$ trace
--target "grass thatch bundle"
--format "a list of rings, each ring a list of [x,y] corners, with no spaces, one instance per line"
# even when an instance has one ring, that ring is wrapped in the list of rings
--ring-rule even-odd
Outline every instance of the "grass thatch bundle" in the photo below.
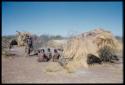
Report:
[[[109,32],[102,30],[103,31],[98,34],[97,35],[95,41],[94,41],[97,45],[99,49],[103,48],[104,46],[108,46],[111,50],[116,52],[122,49],[122,46],[119,41],[115,38],[111,32]]]
[[[110,52],[114,53],[120,50],[121,48],[120,44],[115,38],[112,34],[111,32],[106,31],[102,29],[98,29],[94,30],[90,32],[84,33],[69,40],[67,44],[64,48],[64,58],[67,58],[72,59],[72,60],[68,62],[69,63],[64,66],[69,69],[84,67],[88,67],[87,60],[87,56],[88,54],[92,54],[100,58],[99,53],[101,48],[104,48],[106,46],[109,48]]]
[[[88,55],[88,54],[92,54],[94,57],[96,56],[97,58],[91,58],[94,59],[100,59],[101,55],[100,57],[100,53],[101,51],[99,50],[105,47],[108,47],[111,53],[114,53],[120,50],[121,49],[121,45],[120,44],[115,38],[112,34],[111,32],[103,30],[104,29],[96,29],[94,30],[89,32],[83,33],[79,35],[74,37],[67,41],[67,43],[64,47],[63,55],[62,59],[60,59],[59,63],[66,69],[70,72],[74,71],[79,68],[88,67],[87,59]],[[67,60],[65,64],[65,59],[68,59],[68,62]],[[109,57],[109,58],[113,59],[110,57]]]
[[[18,32],[17,30],[17,38],[18,46],[25,46],[26,42],[25,41],[27,35],[31,36],[31,33],[27,32]]]

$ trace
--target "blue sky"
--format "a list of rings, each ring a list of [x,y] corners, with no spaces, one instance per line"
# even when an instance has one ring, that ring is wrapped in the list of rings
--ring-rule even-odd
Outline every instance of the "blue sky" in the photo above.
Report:
[[[16,34],[16,30],[21,31],[26,31],[34,33],[32,34],[42,35],[40,34],[58,35],[67,36],[73,33],[79,33],[86,32],[93,29],[98,28],[103,28],[110,31],[115,35],[122,36],[123,30],[123,7],[122,2],[2,2],[2,35],[7,35]]]

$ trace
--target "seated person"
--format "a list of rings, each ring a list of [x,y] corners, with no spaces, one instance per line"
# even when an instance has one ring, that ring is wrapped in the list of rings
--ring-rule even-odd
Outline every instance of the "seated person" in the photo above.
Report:
[[[49,60],[45,53],[45,50],[43,49],[42,48],[38,54],[38,62],[45,62]]]
[[[60,55],[56,49],[54,49],[53,62],[57,62],[59,59]]]
[[[52,58],[52,54],[50,48],[48,48],[47,52],[47,56],[50,61]]]

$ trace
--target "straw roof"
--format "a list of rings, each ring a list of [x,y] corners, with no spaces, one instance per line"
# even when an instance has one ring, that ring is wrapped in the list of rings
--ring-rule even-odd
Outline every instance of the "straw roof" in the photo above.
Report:
[[[72,38],[68,40],[66,45],[64,46],[63,57],[65,59],[67,59],[68,57],[69,60],[67,64],[63,66],[69,71],[74,71],[74,70],[79,68],[88,67],[87,60],[87,56],[88,54],[92,54],[98,57],[99,57],[99,50],[104,47],[107,46],[109,47],[111,51],[115,53],[116,52],[122,49],[122,47],[120,43],[118,41],[113,35],[111,32],[101,29],[97,29],[87,32],[83,33]]]

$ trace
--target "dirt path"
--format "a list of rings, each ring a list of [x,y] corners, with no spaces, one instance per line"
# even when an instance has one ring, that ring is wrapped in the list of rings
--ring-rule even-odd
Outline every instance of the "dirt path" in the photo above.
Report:
[[[72,73],[66,73],[62,71],[48,74],[44,72],[44,70],[48,64],[49,63],[39,63],[37,62],[37,58],[36,56],[28,57],[24,57],[24,48],[15,48],[11,50],[19,55],[15,57],[5,58],[5,56],[2,56],[2,83],[122,83],[123,81],[123,73],[122,62],[118,64],[111,64],[95,65],[87,69],[83,69],[76,71],[78,72]],[[120,59],[122,60],[122,58]]]

